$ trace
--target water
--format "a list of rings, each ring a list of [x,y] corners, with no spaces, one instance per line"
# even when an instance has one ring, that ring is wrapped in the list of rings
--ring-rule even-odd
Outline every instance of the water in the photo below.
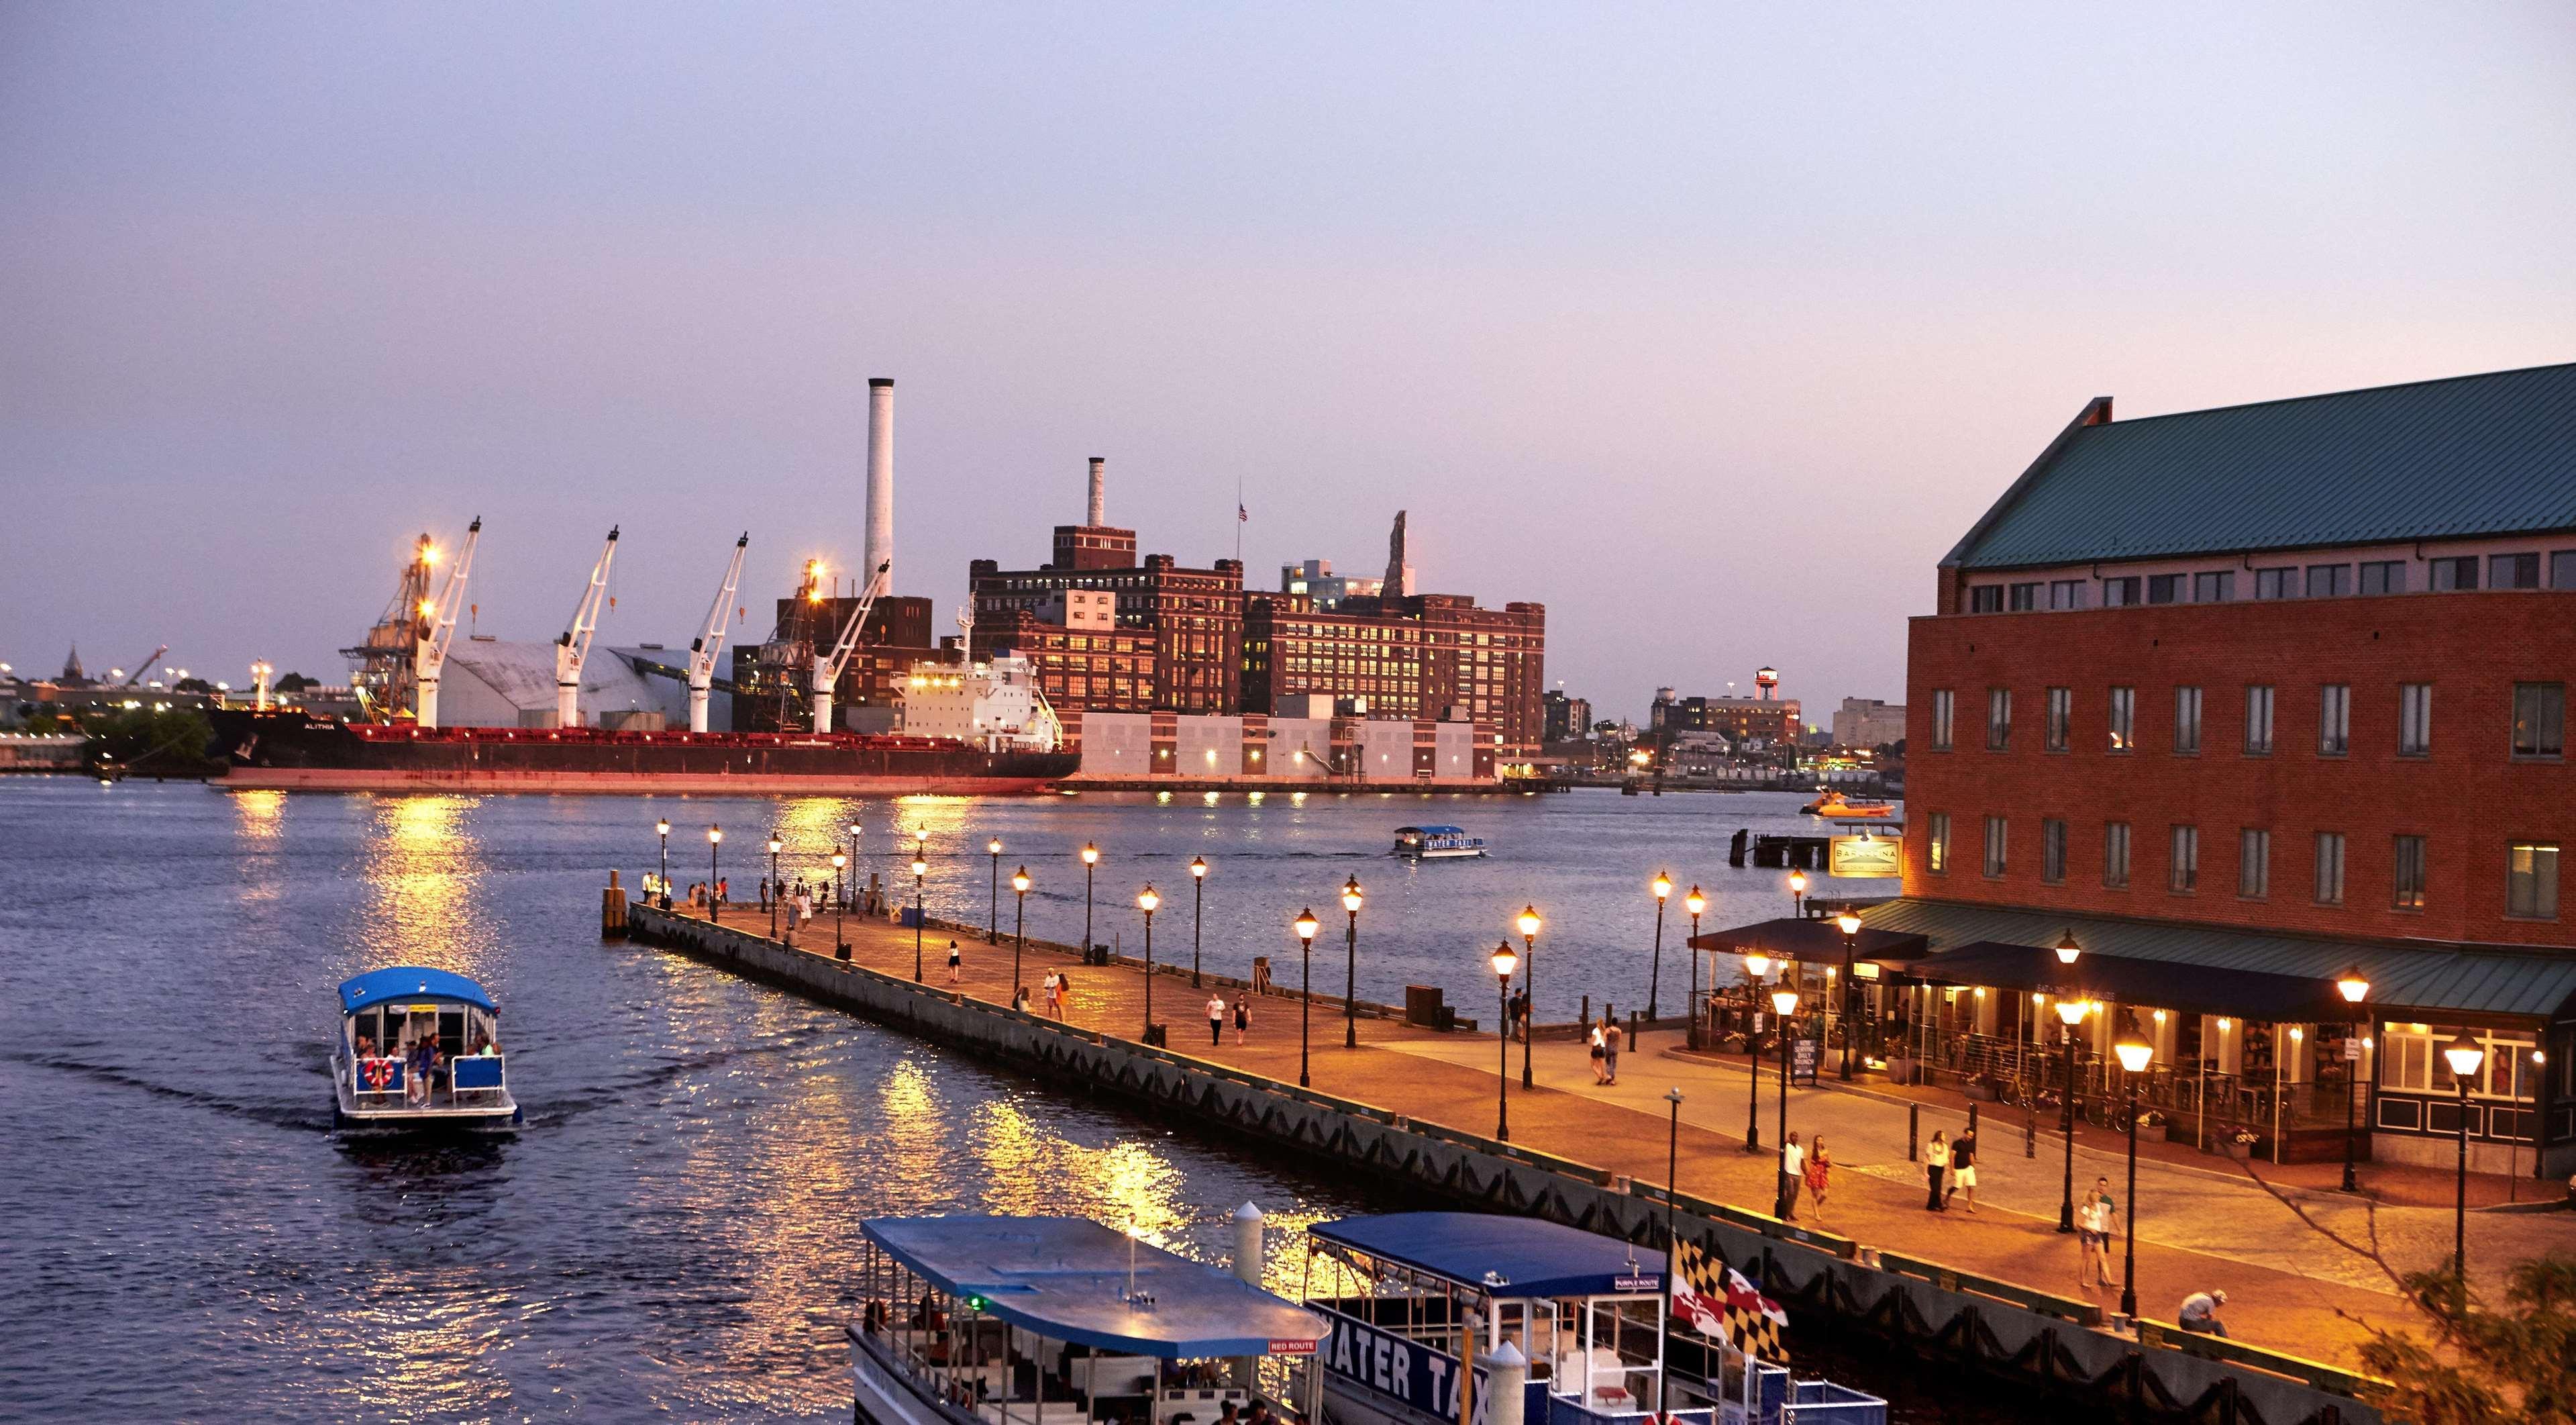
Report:
[[[1317,1217],[1405,1206],[1235,1145],[1171,1132],[1136,1113],[1067,1096],[708,968],[596,936],[603,870],[650,867],[656,813],[700,856],[708,819],[728,827],[727,849],[779,835],[809,854],[855,811],[880,867],[903,826],[931,827],[938,908],[979,913],[984,838],[998,833],[1045,878],[1030,904],[1032,932],[1071,938],[1081,931],[1077,845],[1099,841],[1103,906],[1149,876],[1177,891],[1156,940],[1187,950],[1186,858],[1209,857],[1208,954],[1231,968],[1355,872],[1365,884],[1363,992],[1392,995],[1409,979],[1480,990],[1473,955],[1526,900],[1541,904],[1565,992],[1632,996],[1652,926],[1643,880],[1658,865],[1709,889],[1712,926],[1786,909],[1776,873],[1727,872],[1723,840],[1738,821],[1782,815],[1747,798],[1310,799],[1306,806],[1068,800],[884,804],[215,794],[197,786],[0,780],[0,947],[9,975],[0,1029],[0,1419],[849,1418],[843,1321],[857,1216],[964,1210],[1090,1213],[1207,1260],[1222,1259],[1231,1208],[1252,1199],[1292,1230]],[[513,1141],[429,1149],[333,1138],[323,1049],[339,979],[398,960],[471,973],[496,993],[528,1129]],[[1378,854],[1399,820],[1463,821],[1501,847],[1495,862],[1401,869]],[[1964,1418],[1901,1378],[1912,1420]],[[1293,1233],[1279,1233],[1272,1267],[1283,1287]]]

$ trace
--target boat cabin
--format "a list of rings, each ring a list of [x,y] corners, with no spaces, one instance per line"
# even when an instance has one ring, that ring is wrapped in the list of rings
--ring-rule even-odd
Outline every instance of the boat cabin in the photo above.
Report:
[[[1440,859],[1484,856],[1485,844],[1482,838],[1471,836],[1462,828],[1452,825],[1403,826],[1397,829],[1393,855],[1408,859]]]
[[[499,1037],[497,1006],[481,985],[466,976],[427,967],[405,966],[376,970],[349,980],[339,986],[342,1026],[333,1057],[341,1111],[351,1119],[419,1119],[426,1115],[484,1116],[513,1113]]]

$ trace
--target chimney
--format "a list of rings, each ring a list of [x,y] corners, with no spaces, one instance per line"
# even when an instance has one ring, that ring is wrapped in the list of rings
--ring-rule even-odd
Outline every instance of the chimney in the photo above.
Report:
[[[1105,457],[1090,457],[1089,462],[1089,472],[1087,525],[1096,528],[1105,526]]]
[[[866,481],[866,517],[861,568],[856,579],[863,590],[879,564],[891,562],[894,551],[892,446],[892,378],[871,378],[869,382],[869,412]]]

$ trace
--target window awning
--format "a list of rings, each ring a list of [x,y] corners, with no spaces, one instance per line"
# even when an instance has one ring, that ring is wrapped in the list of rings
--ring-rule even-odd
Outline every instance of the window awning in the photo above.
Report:
[[[1807,962],[1839,964],[1845,948],[1843,935],[1835,921],[1800,918],[1780,918],[1701,934],[1686,941],[1692,949],[1738,954],[1756,952]],[[1864,926],[1854,938],[1855,958],[1900,963],[1929,953],[1929,942],[1923,934]]]
[[[1931,955],[1900,967],[1910,977],[1941,985],[1972,986],[2112,1001],[2122,1005],[2275,1023],[2343,1022],[2371,1013],[2347,1005],[2332,980],[2207,966],[2180,967],[2171,962],[2085,952],[2072,967],[2061,963],[2052,948],[1982,941]]]

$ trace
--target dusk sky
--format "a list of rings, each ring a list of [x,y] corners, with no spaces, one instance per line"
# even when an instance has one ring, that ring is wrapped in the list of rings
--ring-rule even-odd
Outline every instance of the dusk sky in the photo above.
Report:
[[[1081,518],[1085,456],[1109,457],[1109,517],[1190,566],[1242,549],[1255,588],[1304,556],[1376,573],[1394,511],[1408,508],[1420,588],[1548,606],[1548,681],[1639,720],[1656,684],[1715,694],[1768,661],[1818,718],[1843,695],[1902,698],[1905,617],[1929,611],[1936,559],[2090,396],[2112,394],[2122,417],[2576,359],[2576,5],[2369,6],[1300,6],[0,5],[0,659],[49,673],[75,640],[94,672],[172,644],[171,662],[240,684],[252,658],[344,682],[338,656],[382,610],[413,535],[486,521],[473,592],[482,632],[539,640],[561,631],[610,523],[624,530],[605,642],[688,642],[740,530],[752,536],[739,638],[758,639],[801,558],[857,559],[867,377],[897,379],[897,590],[959,605],[970,558],[1041,563],[1051,525]]]

